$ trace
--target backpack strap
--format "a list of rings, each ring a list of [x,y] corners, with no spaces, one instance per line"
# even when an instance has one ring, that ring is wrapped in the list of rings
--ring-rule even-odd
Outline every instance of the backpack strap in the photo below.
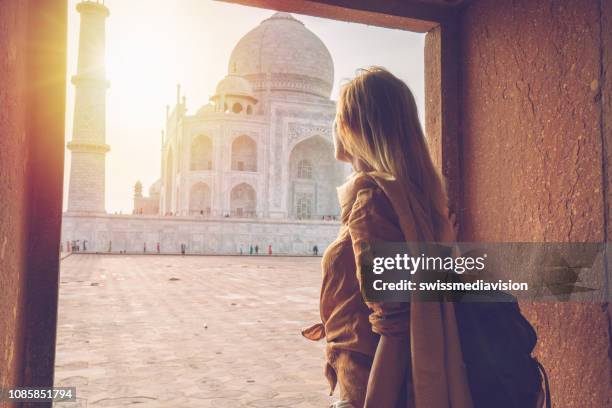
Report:
[[[544,379],[545,391],[545,398],[546,408],[550,408],[552,407],[550,394],[550,389],[548,377],[546,372],[542,364],[536,359],[535,360],[542,374]]]

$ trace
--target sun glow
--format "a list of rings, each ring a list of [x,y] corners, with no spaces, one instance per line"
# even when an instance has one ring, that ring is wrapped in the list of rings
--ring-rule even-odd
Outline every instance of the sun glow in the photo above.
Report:
[[[209,101],[218,83],[227,73],[230,54],[239,39],[263,20],[271,16],[273,11],[213,1],[197,0],[179,0],[172,2],[165,0],[105,0],[110,13],[106,23],[106,76],[110,83],[106,103],[106,143],[112,147],[106,159],[106,208],[108,212],[131,212],[134,183],[138,180],[142,181],[144,193],[161,176],[161,132],[165,127],[165,109],[168,104],[171,108],[176,100],[176,84],[181,83],[182,94],[187,98],[188,113],[192,114]],[[408,32],[295,15],[324,41],[334,59],[334,99],[341,80],[352,76],[357,68],[374,64],[383,65],[408,82],[415,92],[420,106],[423,99],[423,35]],[[66,141],[71,140],[74,105],[74,87],[70,82],[70,77],[76,74],[78,52],[79,16],[75,8],[79,0],[69,0]],[[71,156],[66,149],[64,199],[66,205]],[[400,49],[388,44],[406,44]]]
[[[151,114],[152,110],[162,113],[160,102],[166,100],[168,104],[173,100],[167,97],[173,94],[175,81],[180,77],[177,59],[175,54],[176,48],[172,46],[172,38],[171,34],[153,31],[141,26],[137,26],[124,36],[118,47],[107,51],[107,75],[111,84],[108,96],[113,103],[108,106],[118,110],[123,114],[128,115],[132,118],[123,122],[127,125],[152,119]]]

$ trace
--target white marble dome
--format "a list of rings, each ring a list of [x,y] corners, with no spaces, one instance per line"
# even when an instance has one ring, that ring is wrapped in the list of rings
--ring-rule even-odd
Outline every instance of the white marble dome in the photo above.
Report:
[[[229,62],[228,72],[246,77],[259,88],[263,89],[269,86],[271,90],[292,91],[303,92],[329,98],[333,85],[334,74],[332,58],[325,44],[301,22],[288,13],[278,12],[264,20],[255,28],[242,37],[233,50]]]

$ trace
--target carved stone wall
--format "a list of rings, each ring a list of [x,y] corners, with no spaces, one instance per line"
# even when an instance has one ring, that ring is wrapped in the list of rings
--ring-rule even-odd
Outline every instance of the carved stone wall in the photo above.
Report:
[[[336,238],[339,226],[338,222],[328,221],[251,220],[235,218],[207,219],[200,217],[168,217],[121,215],[95,215],[74,214],[64,215],[62,227],[62,244],[65,250],[68,241],[79,240],[82,248],[83,241],[87,241],[87,250],[97,252],[120,251],[143,252],[145,242],[149,252],[154,252],[159,241],[162,253],[179,253],[181,244],[186,244],[188,254],[239,254],[242,246],[243,252],[248,252],[249,245],[257,245],[262,248],[272,245],[274,254],[299,255],[310,254],[314,245],[318,246],[320,254]]]
[[[612,13],[612,1],[578,1],[528,0],[506,1],[480,0],[469,3],[461,18],[461,114],[464,239],[469,241],[570,242],[599,242],[608,240],[609,215],[605,210],[609,203],[610,192],[605,184],[610,133],[605,131],[606,109],[601,100],[610,100],[609,71],[605,77],[603,67],[609,66],[610,32],[609,17]],[[612,403],[610,391],[611,349],[609,303],[551,303],[522,304],[527,316],[537,329],[539,338],[536,354],[549,371],[554,406],[559,408],[592,407],[609,407]],[[609,279],[603,275],[599,285],[609,285]]]

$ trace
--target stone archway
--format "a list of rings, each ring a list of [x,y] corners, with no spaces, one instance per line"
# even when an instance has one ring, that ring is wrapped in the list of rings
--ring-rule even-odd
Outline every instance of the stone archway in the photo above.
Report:
[[[335,160],[334,155],[333,144],[323,137],[316,135],[303,140],[295,145],[291,151],[288,163],[289,176],[288,213],[291,218],[304,219],[314,219],[337,216],[339,211],[336,196],[336,187],[342,183],[343,172],[342,165]]]
[[[246,135],[243,135],[236,138],[232,143],[231,156],[231,169],[237,171],[248,171],[253,172],[257,171],[257,143],[250,137]]]
[[[199,170],[212,170],[212,150],[213,146],[210,137],[204,135],[200,135],[194,138],[190,146],[190,170],[198,171]]]
[[[211,212],[211,194],[209,186],[203,182],[198,182],[192,186],[190,190],[189,203],[189,215],[196,215],[209,216]]]
[[[235,217],[255,218],[257,205],[256,192],[254,188],[249,183],[240,183],[233,187],[230,193],[230,216]]]

